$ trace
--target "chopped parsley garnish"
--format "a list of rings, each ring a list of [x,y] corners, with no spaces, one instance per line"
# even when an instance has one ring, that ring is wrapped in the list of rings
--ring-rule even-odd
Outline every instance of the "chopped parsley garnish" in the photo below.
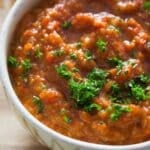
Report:
[[[64,50],[58,49],[56,49],[53,53],[54,56],[58,56],[58,57],[63,55],[64,54]]]
[[[150,82],[150,76],[145,74],[141,74],[139,77],[141,82],[146,83]]]
[[[145,100],[150,100],[150,93],[149,93],[145,95]]]
[[[112,57],[114,58],[109,58],[108,60],[111,65],[112,66],[116,66],[124,64],[122,63],[124,62],[120,59],[116,57]]]
[[[76,48],[79,49],[82,47],[82,43],[81,42],[77,42],[76,44]]]
[[[77,58],[77,55],[72,53],[71,55],[70,53],[70,58],[74,60],[78,59]]]
[[[100,52],[105,52],[106,48],[108,43],[105,41],[101,39],[98,39],[96,43],[97,46]]]
[[[25,74],[27,74],[30,70],[32,67],[31,63],[29,59],[26,59],[22,61],[22,65],[24,73]]]
[[[85,53],[85,58],[88,62],[88,60],[93,60],[94,58],[94,57],[88,49]]]
[[[140,78],[141,83],[137,81],[135,80],[137,79],[129,81],[130,82],[126,85],[130,88],[131,95],[134,99],[135,97],[135,100],[140,101],[148,99],[150,99],[150,94],[148,94],[146,89],[146,85],[143,85],[143,83],[146,84],[148,80],[144,77],[143,79],[143,75],[141,75]]]
[[[43,55],[42,51],[41,50],[39,47],[36,47],[35,52],[35,57],[40,59]]]
[[[128,66],[129,65],[133,66],[132,67],[132,68],[136,68],[138,65],[136,61],[136,59],[130,59],[126,61],[124,61],[116,57],[112,57],[114,58],[109,58],[108,60],[111,66],[118,68],[117,69],[117,75],[119,75],[123,68],[124,67]],[[127,69],[125,72],[124,70],[124,73],[128,73]]]
[[[128,83],[128,85],[130,88],[131,92],[131,96],[132,96],[138,101],[144,100],[146,95],[145,90],[142,86],[134,82],[136,81],[132,80]]]
[[[117,72],[118,75],[121,71],[123,67],[123,61],[120,59],[116,57],[115,57],[108,59],[110,64],[113,66],[116,66],[117,70],[118,74]]]
[[[66,65],[62,64],[56,67],[56,69],[57,73],[62,77],[65,79],[70,79],[69,82],[69,87],[71,96],[74,100],[78,106],[89,111],[96,110],[100,109],[97,105],[92,103],[93,98],[98,95],[98,94],[104,85],[106,81],[106,79],[108,75],[109,74],[105,71],[97,68],[93,69],[93,71],[88,74],[86,79],[82,81],[76,81],[73,79],[71,79],[72,75],[72,73],[67,69]]]
[[[66,122],[68,124],[69,124],[73,121],[72,120],[70,117],[69,118],[67,114],[68,112],[69,111],[64,108],[61,108],[60,112],[60,116],[61,114],[65,123]]]
[[[92,101],[95,96],[97,96],[100,91],[104,85],[106,81],[107,73],[100,69],[96,68],[86,76],[88,78],[83,81],[76,81],[73,79],[70,80],[69,83],[70,92],[71,96],[75,101],[78,106],[83,107],[83,108],[88,106],[92,104]]]
[[[121,89],[117,83],[113,83],[111,87],[112,95],[116,96],[117,95],[120,93]]]
[[[16,68],[19,64],[16,58],[12,56],[9,56],[8,59],[8,65],[14,68]]]
[[[135,101],[137,102],[145,100],[149,100],[150,99],[150,95],[149,90],[147,90],[149,82],[150,82],[150,78],[149,76],[145,74],[142,74],[137,77],[131,80],[120,87],[117,83],[113,83],[111,87],[110,96],[111,94],[110,99],[112,102],[121,104],[124,103],[131,103],[131,101]]]
[[[93,103],[84,107],[84,110],[88,112],[91,112],[95,110],[97,111],[101,111],[102,109],[103,108],[99,105],[95,103]]]
[[[72,123],[72,119],[66,115],[65,114],[63,118],[64,120],[67,124],[68,124]]]
[[[62,25],[62,28],[66,30],[70,28],[72,25],[71,21],[64,21]]]
[[[38,113],[42,113],[44,108],[44,106],[40,98],[36,96],[33,96],[33,102],[37,107],[38,109]]]
[[[90,80],[86,80],[81,82],[76,81],[73,79],[72,78],[69,82],[70,93],[72,98],[74,99],[77,105],[83,107],[81,106],[88,105],[92,102],[92,100],[98,93],[100,89],[97,84],[97,83]]]
[[[70,72],[65,64],[61,64],[58,66],[56,66],[56,70],[59,75],[60,76],[65,79],[70,79],[72,76],[71,70]]]
[[[146,10],[150,11],[150,2],[149,1],[145,1],[143,5],[143,8]]]
[[[111,102],[116,103],[123,104],[121,103],[126,103],[126,101],[124,95],[124,90],[122,90],[122,89],[119,85],[118,83],[114,82],[111,86],[110,91],[110,95],[112,96],[109,97],[111,101]]]
[[[136,85],[136,86],[131,87],[131,91],[134,98],[135,96],[136,100],[143,100],[145,97],[145,91],[140,85]]]
[[[105,81],[106,77],[107,79],[108,73],[107,72],[103,70],[98,68],[94,68],[92,72],[91,72],[87,75],[88,79],[95,81],[99,81],[100,80]]]
[[[121,104],[126,103],[126,99],[125,101],[119,94],[115,96],[111,96],[109,97],[112,103],[116,103]]]
[[[119,104],[112,104],[111,108],[109,108],[113,111],[112,112],[110,116],[111,120],[113,121],[117,121],[123,114],[131,112],[132,110],[130,107],[121,105]]]

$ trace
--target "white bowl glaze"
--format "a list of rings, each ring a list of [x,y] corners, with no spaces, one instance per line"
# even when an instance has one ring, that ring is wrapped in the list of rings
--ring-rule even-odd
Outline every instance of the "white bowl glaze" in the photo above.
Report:
[[[14,31],[15,30],[18,23],[25,13],[30,9],[36,4],[37,4],[39,0],[17,0],[17,1],[9,13],[8,17],[7,17],[3,26],[0,38],[0,51],[1,49],[0,58],[0,74],[3,85],[4,88],[8,97],[8,99],[16,114],[18,118],[23,124],[32,134],[35,138],[43,144],[50,148],[52,148],[55,150],[150,150],[150,141],[137,144],[130,145],[124,146],[115,146],[107,145],[95,144],[84,142],[67,137],[50,129],[41,123],[30,114],[24,107],[21,103],[14,91],[11,84],[8,72],[7,63],[7,53],[9,49],[10,43],[12,39]]]

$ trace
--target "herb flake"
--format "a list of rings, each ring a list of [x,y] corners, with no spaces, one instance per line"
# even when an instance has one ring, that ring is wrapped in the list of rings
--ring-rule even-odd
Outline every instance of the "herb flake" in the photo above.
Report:
[[[68,124],[72,123],[72,119],[66,115],[64,115],[63,120]]]
[[[113,121],[117,121],[123,114],[131,112],[132,110],[130,107],[121,105],[119,104],[112,104],[111,108],[112,110],[112,114],[111,112],[110,119]]]
[[[58,49],[56,49],[53,53],[53,55],[59,57],[63,55],[64,54],[64,50]]]
[[[72,25],[71,21],[64,21],[62,25],[62,28],[66,30],[70,28]]]
[[[70,72],[65,64],[60,64],[60,65],[55,67],[56,70],[59,75],[60,76],[65,79],[67,80],[71,78],[72,76],[71,70]]]
[[[14,68],[16,68],[19,64],[16,58],[12,56],[9,56],[8,59],[8,65]]]
[[[42,51],[41,50],[39,47],[36,47],[35,52],[35,57],[40,59],[43,55]]]
[[[145,1],[143,5],[143,8],[146,10],[150,11],[150,2],[149,1]]]
[[[84,110],[88,112],[91,112],[95,110],[97,111],[101,111],[102,109],[103,108],[99,105],[95,103],[93,103],[89,105],[84,107]]]
[[[106,50],[107,44],[109,44],[105,41],[101,39],[98,39],[96,43],[97,46],[100,52],[105,52]]]
[[[35,96],[33,96],[33,103],[37,106],[38,112],[38,113],[42,113],[44,108],[44,106],[42,102],[39,97]]]
[[[30,71],[32,67],[31,62],[29,59],[26,59],[22,61],[22,66],[24,73],[25,74],[26,74]]]

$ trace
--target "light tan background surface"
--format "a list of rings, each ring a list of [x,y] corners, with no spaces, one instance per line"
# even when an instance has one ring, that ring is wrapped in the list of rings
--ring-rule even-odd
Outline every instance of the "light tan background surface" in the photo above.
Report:
[[[22,127],[18,121],[15,117],[13,112],[11,110],[7,102],[6,95],[5,97],[4,91],[0,82],[0,150],[47,150],[47,149],[40,145],[36,140],[32,138],[28,132],[24,129]],[[13,0],[0,0],[0,30],[4,19],[11,5]]]

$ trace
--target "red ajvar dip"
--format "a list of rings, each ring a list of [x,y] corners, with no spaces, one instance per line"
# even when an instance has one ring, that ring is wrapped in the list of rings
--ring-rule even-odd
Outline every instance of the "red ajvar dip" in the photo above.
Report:
[[[9,71],[13,87],[21,101],[31,114],[37,118],[41,122],[47,126],[67,136],[88,142],[106,144],[121,145],[137,143],[150,140],[150,63],[150,2],[145,0],[110,0],[112,1],[104,0],[44,0],[39,5],[24,16],[17,28],[13,38],[8,59]]]

